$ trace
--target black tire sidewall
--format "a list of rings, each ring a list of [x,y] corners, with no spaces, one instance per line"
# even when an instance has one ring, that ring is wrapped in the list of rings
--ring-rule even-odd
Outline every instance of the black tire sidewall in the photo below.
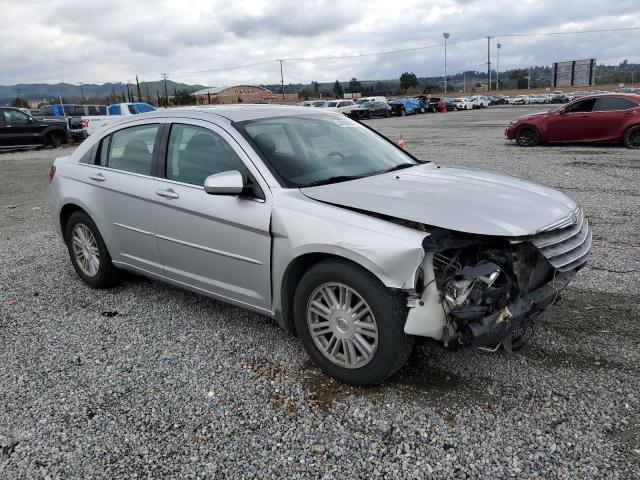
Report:
[[[60,147],[62,144],[62,135],[58,132],[53,132],[49,134],[48,139],[48,144],[53,147],[56,148]]]
[[[299,282],[294,298],[294,319],[297,333],[311,358],[323,372],[341,381],[355,385],[368,386],[380,384],[399,370],[406,362],[412,349],[415,338],[404,333],[404,325],[407,315],[406,299],[401,295],[392,291],[383,285],[375,276],[358,266],[346,261],[331,260],[321,262],[310,269]],[[307,327],[306,310],[309,297],[318,286],[330,282],[342,283],[352,288],[366,300],[374,315],[378,329],[378,346],[373,359],[367,364],[357,369],[348,369],[335,364],[325,357],[316,346]]]
[[[116,270],[112,263],[111,258],[101,235],[96,225],[88,214],[82,211],[76,211],[71,216],[66,224],[65,233],[65,240],[71,261],[78,276],[88,285],[94,288],[106,288],[114,284],[116,274]],[[100,262],[97,274],[92,277],[84,274],[78,265],[72,246],[72,232],[74,227],[80,222],[89,228],[97,241],[100,258]]]
[[[527,147],[532,147],[537,145],[539,140],[539,135],[537,129],[534,127],[529,125],[525,125],[518,128],[515,135],[516,141],[520,146]],[[523,144],[520,140],[520,133],[525,130],[531,130],[534,134],[534,141],[529,144]]]
[[[636,134],[640,134],[640,126],[633,126],[629,128],[628,128],[623,137],[623,143],[626,148],[635,149],[636,149],[640,148],[639,146],[634,146],[629,143],[631,135]]]

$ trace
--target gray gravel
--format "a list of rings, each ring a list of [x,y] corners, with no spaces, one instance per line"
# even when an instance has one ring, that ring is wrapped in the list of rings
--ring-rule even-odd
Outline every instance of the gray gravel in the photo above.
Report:
[[[428,343],[421,345],[407,367],[386,386],[370,389],[353,388],[331,381],[310,364],[298,340],[278,329],[270,319],[142,278],[130,278],[123,286],[107,291],[89,290],[75,275],[62,244],[50,226],[46,201],[46,175],[52,158],[69,150],[0,153],[0,478],[288,478],[640,478],[640,396],[639,227],[640,164],[637,152],[615,147],[540,147],[524,150],[503,141],[503,128],[513,116],[533,109],[514,107],[377,120],[369,123],[395,139],[403,132],[409,149],[419,157],[515,175],[556,186],[583,203],[596,234],[592,264],[580,273],[559,304],[538,318],[534,341],[518,354],[488,354],[477,351],[448,352]]]

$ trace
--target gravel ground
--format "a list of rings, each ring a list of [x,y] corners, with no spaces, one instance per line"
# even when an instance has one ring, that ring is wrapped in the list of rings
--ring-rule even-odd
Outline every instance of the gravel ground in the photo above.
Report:
[[[69,152],[49,150],[0,154],[0,479],[46,478],[368,478],[640,478],[640,383],[639,226],[640,165],[637,152],[615,147],[554,146],[522,149],[502,140],[507,121],[536,107],[495,107],[488,110],[374,120],[369,123],[394,139],[403,133],[409,150],[421,158],[516,175],[557,187],[582,202],[595,232],[593,259],[566,291],[562,301],[538,319],[534,339],[522,352],[489,354],[474,350],[452,353],[425,342],[399,375],[383,387],[362,389],[335,383],[312,366],[297,339],[281,331],[270,319],[135,276],[111,291],[90,290],[76,277],[61,242],[50,225],[46,200],[46,175],[52,158]]]

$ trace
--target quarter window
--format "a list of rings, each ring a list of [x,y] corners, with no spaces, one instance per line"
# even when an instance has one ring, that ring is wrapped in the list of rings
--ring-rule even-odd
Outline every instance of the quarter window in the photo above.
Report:
[[[240,171],[246,177],[248,172],[243,162],[227,142],[218,134],[206,128],[190,125],[174,124],[171,129],[168,147],[166,177],[169,179],[202,186],[207,177],[214,174],[234,170]]]
[[[108,159],[105,158],[104,152],[106,139],[102,141],[103,143],[100,149],[99,156],[100,164],[103,166],[106,159],[106,166],[110,168],[147,175],[151,175],[151,169],[156,137],[159,127],[156,123],[151,125],[144,125],[128,128],[114,132],[111,136]]]
[[[638,107],[638,104],[626,98],[622,97],[603,97],[599,99],[596,109],[596,111],[616,111],[632,109]]]

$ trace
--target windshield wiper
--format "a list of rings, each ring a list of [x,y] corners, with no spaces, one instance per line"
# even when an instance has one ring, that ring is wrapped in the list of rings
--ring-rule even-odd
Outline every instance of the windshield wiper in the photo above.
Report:
[[[414,164],[406,163],[404,164],[400,164],[390,168],[383,171],[383,173],[387,173],[399,170],[413,167],[417,165],[418,164]]]
[[[342,182],[352,180],[358,179],[364,177],[361,175],[350,175],[352,176],[344,175],[339,176],[335,176],[329,177],[325,179],[314,181],[300,187],[303,188],[323,185]]]

